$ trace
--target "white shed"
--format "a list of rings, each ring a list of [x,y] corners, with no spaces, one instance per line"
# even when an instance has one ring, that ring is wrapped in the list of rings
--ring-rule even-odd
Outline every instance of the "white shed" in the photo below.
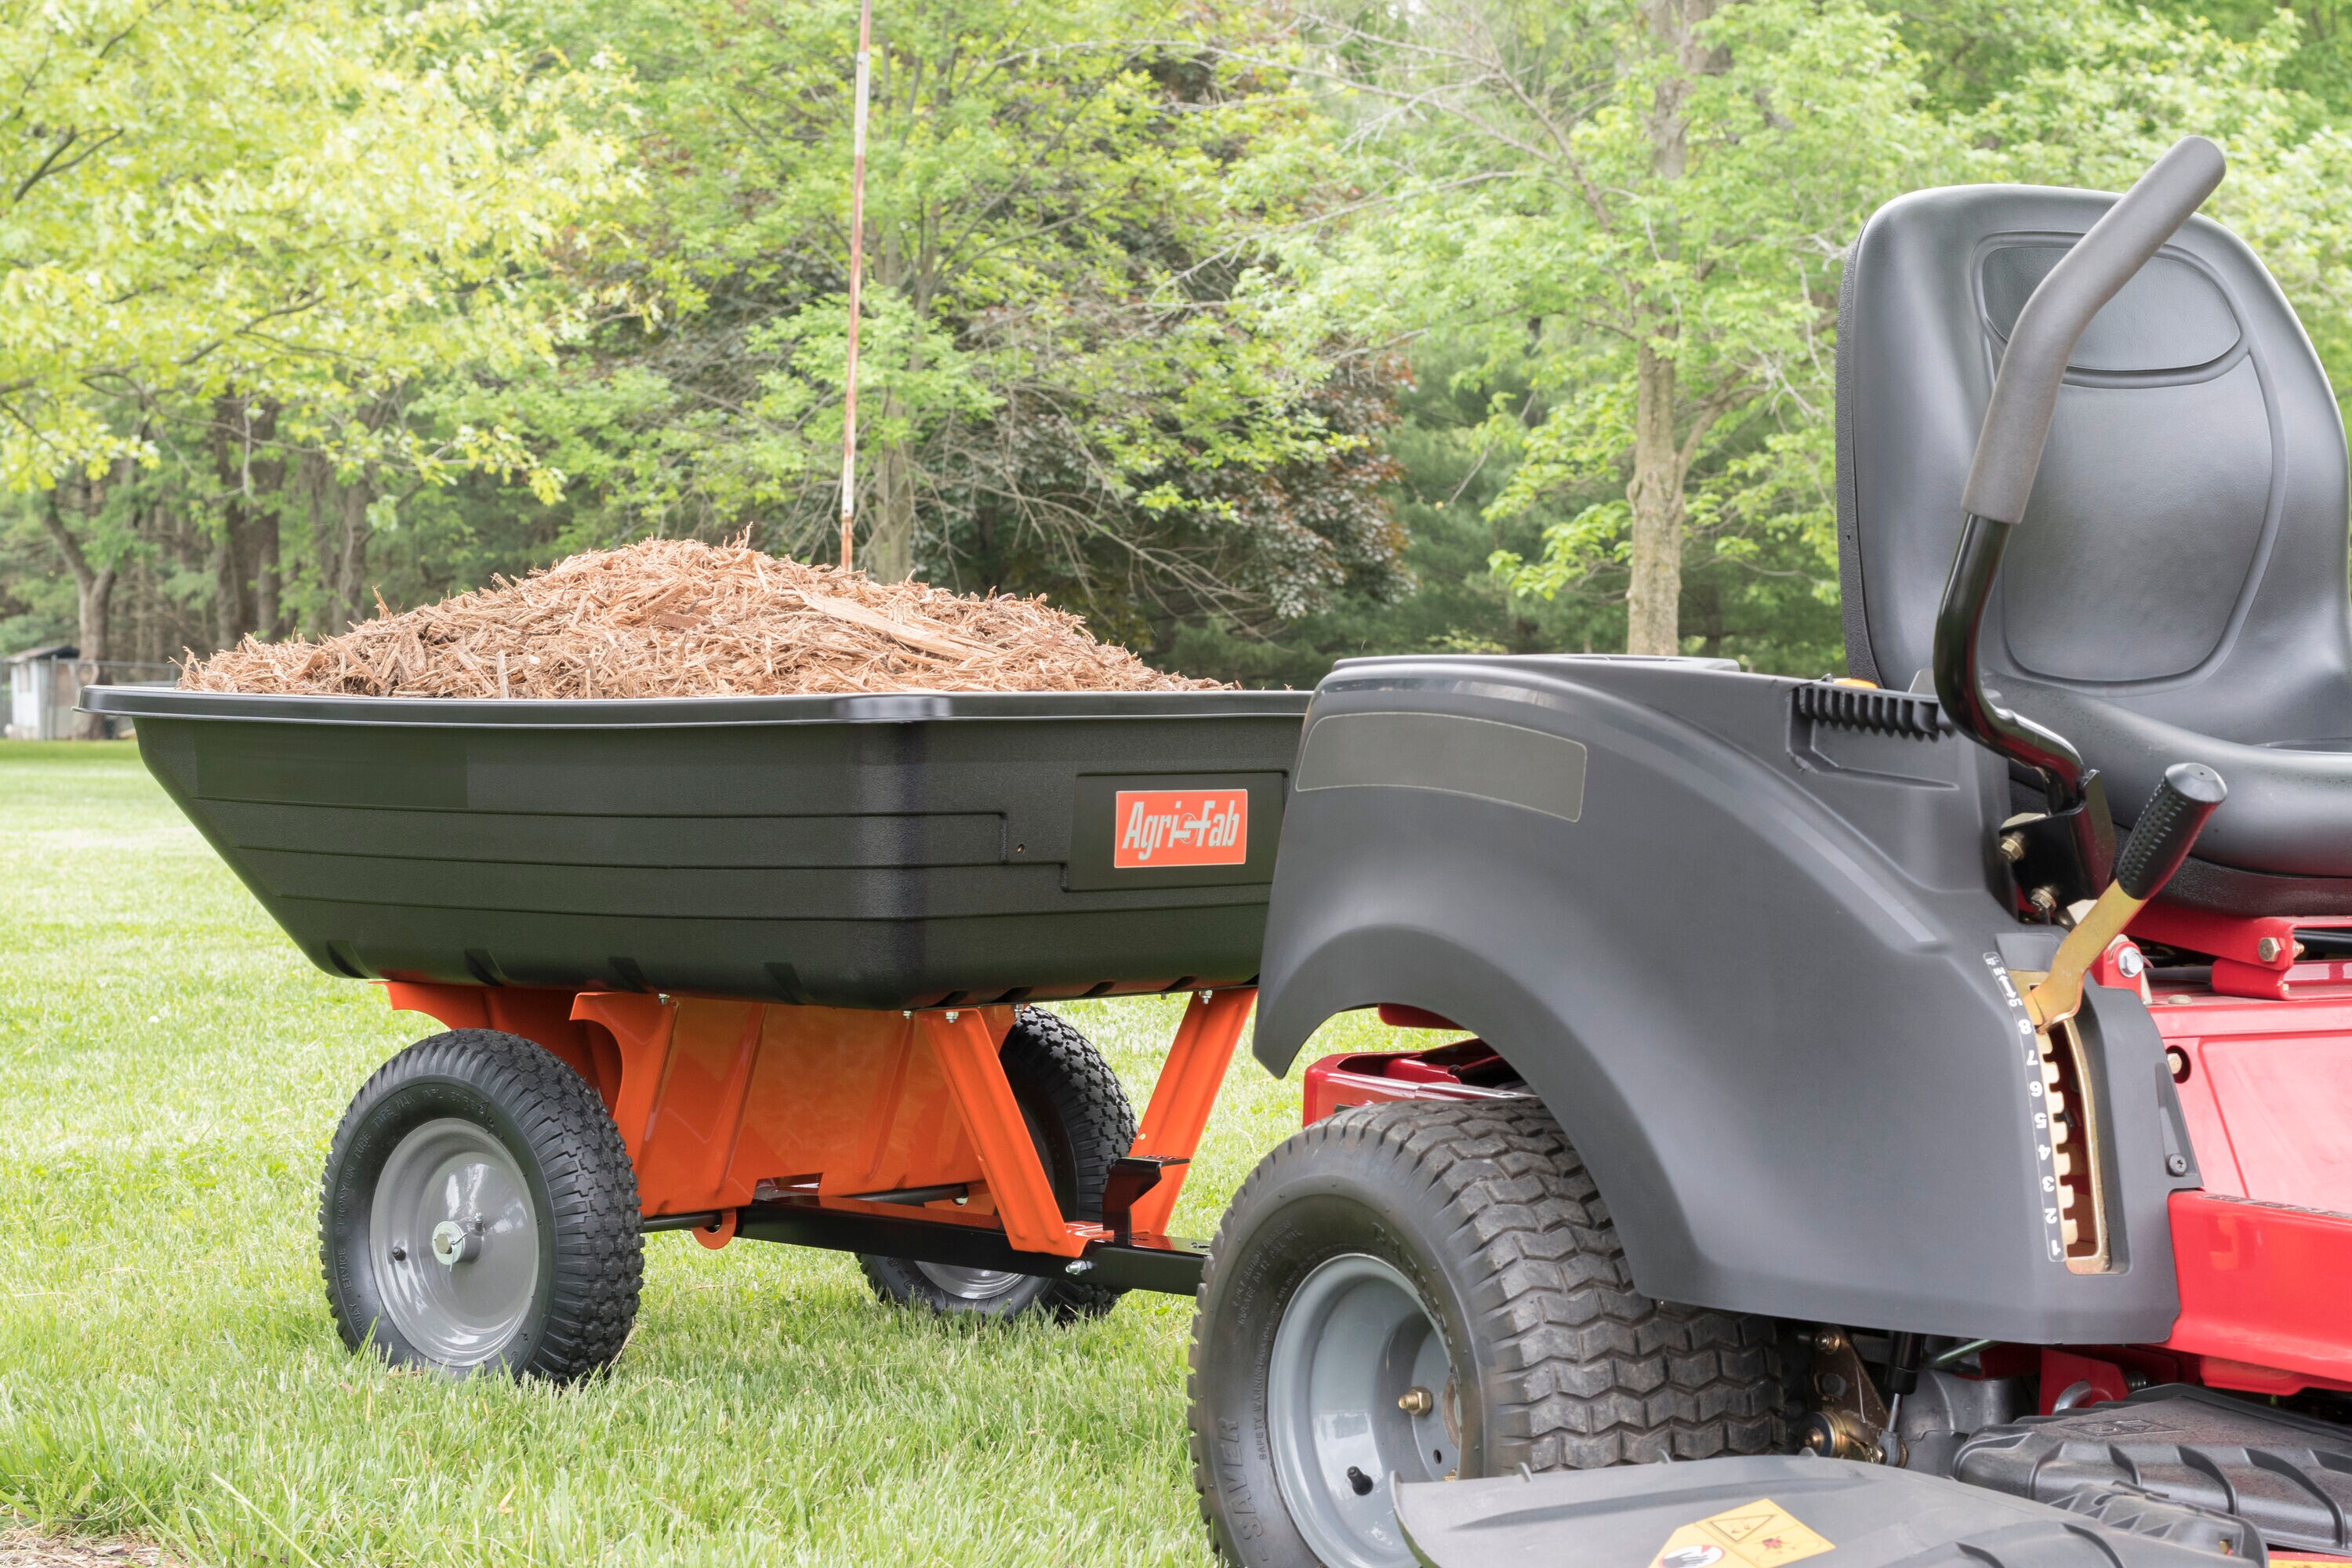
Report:
[[[78,700],[81,683],[76,667],[78,650],[73,645],[55,644],[24,650],[5,659],[9,677],[10,708],[5,734],[8,739],[51,740],[69,738],[73,724],[73,708]]]
[[[0,660],[7,670],[10,704],[5,733],[7,739],[58,740],[73,738],[76,706],[85,685],[172,685],[178,674],[170,663],[124,660],[96,662],[80,659],[76,646],[55,644],[27,649]],[[127,720],[107,719],[104,732],[118,737],[131,733]]]

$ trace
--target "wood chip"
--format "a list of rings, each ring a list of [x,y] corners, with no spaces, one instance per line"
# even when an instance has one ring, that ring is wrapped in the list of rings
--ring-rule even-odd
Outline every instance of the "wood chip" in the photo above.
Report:
[[[854,602],[803,589],[801,598],[821,613],[937,654],[953,658],[986,656],[987,649],[947,637],[935,630],[909,626],[883,615],[877,614]]]
[[[652,539],[615,551],[584,552],[523,577],[402,614],[383,613],[336,637],[264,644],[249,637],[235,647],[183,664],[180,685],[186,689],[330,695],[553,698],[932,691],[1168,690],[1219,689],[1220,683],[1162,674],[1129,651],[1096,641],[1078,616],[1014,595],[961,595],[915,583],[896,584],[764,555],[743,545]]]

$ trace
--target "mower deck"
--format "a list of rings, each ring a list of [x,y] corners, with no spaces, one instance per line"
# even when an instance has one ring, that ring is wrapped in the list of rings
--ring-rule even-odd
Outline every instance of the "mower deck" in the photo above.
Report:
[[[2120,1528],[2098,1518],[1911,1471],[1803,1457],[1762,1456],[1398,1487],[1397,1517],[1418,1562],[1433,1568],[1543,1568],[1564,1563],[1680,1568],[1772,1568],[1810,1559],[1845,1568],[2210,1568],[2222,1561],[2264,1563],[2263,1543],[2237,1521],[2186,1510],[2156,1508],[2150,1531]]]
[[[2127,1487],[2245,1521],[2271,1545],[2332,1553],[2352,1552],[2352,1436],[2339,1426],[2192,1388],[2149,1388],[2120,1403],[2107,1403],[1979,1431],[1963,1443],[1953,1464],[1958,1480],[2081,1511],[2085,1499]]]

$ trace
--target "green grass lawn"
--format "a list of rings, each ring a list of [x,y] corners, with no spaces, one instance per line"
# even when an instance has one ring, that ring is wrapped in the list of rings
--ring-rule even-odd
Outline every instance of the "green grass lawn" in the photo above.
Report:
[[[340,1110],[374,1066],[436,1025],[387,1010],[373,987],[328,978],[304,961],[146,776],[131,745],[0,743],[0,1505],[55,1529],[147,1537],[194,1562],[236,1563],[757,1563],[1127,1564],[1207,1563],[1183,1453],[1182,1371],[1191,1301],[1133,1294],[1105,1320],[1073,1329],[974,1326],[883,1309],[847,1258],[743,1243],[712,1253],[680,1234],[650,1237],[639,1326],[612,1377],[571,1390],[400,1375],[341,1350],[320,1294],[314,1226],[318,1171]],[[1178,1231],[1204,1237],[1251,1163],[1297,1125],[1297,1081],[1271,1082],[1244,1048],[1178,1215]],[[1172,1002],[1077,1004],[1064,1010],[1106,1050],[1141,1107],[1178,1014]],[[1332,1049],[1383,1045],[1378,1027],[1349,1019]]]

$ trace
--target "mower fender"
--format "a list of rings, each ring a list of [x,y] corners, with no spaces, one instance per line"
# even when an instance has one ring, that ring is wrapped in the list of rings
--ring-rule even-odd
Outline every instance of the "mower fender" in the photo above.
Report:
[[[1800,1319],[2027,1342],[2134,1342],[2163,1338],[2179,1312],[2166,1205],[2171,1187],[2161,1042],[2137,996],[2095,986],[2082,1025],[2101,1111],[2116,1268],[2079,1274],[2053,1254],[2026,1060],[2006,970],[2030,965],[2034,940],[1996,901],[1983,855],[2006,804],[2005,782],[1983,752],[1949,734],[1891,742],[1884,755],[1792,730],[1790,681],[1664,662],[1564,658],[1351,661],[1327,679],[1311,710],[1276,874],[1255,1048],[1280,1074],[1314,1031],[1338,1012],[1386,1003],[1423,1009],[1486,1039],[1550,1108],[1601,1189],[1639,1289],[1657,1299]],[[1821,766],[1831,742],[1873,768]],[[1322,730],[1333,716],[1376,722]]]

